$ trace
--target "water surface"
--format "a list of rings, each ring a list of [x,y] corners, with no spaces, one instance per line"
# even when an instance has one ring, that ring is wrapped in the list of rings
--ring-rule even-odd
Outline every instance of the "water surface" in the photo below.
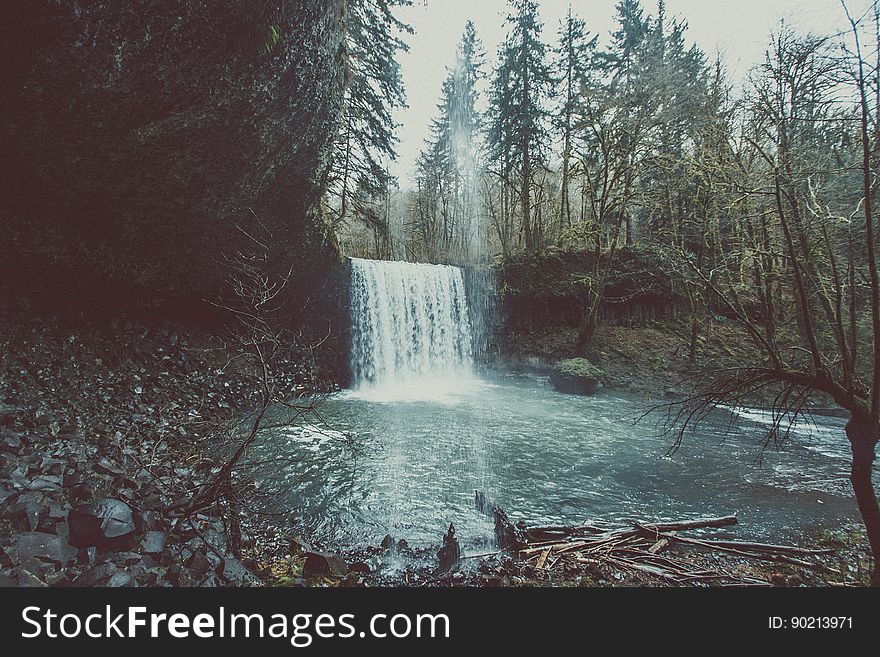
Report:
[[[323,403],[317,415],[298,426],[275,431],[266,450],[283,458],[270,476],[288,489],[272,502],[277,511],[292,512],[326,542],[347,548],[378,544],[387,533],[414,546],[436,545],[449,522],[455,524],[466,551],[482,550],[491,545],[492,525],[474,509],[474,490],[482,490],[514,518],[541,524],[579,523],[589,519],[611,521],[670,519],[737,513],[741,524],[733,531],[740,538],[795,540],[820,528],[859,519],[848,482],[848,449],[841,419],[823,418],[796,428],[782,452],[761,449],[769,418],[758,411],[718,412],[695,433],[687,435],[681,449],[669,456],[671,437],[660,435],[652,422],[633,423],[652,403],[610,391],[589,398],[556,393],[543,378],[508,375],[485,380],[463,376],[437,387],[426,381],[395,386],[386,397],[374,391],[339,393]]]

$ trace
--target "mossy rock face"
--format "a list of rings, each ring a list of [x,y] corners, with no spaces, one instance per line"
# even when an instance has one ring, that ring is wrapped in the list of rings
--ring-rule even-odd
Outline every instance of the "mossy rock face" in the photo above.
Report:
[[[570,394],[590,395],[595,393],[601,386],[600,380],[604,373],[602,369],[585,359],[581,358],[576,358],[559,361],[555,366],[550,376],[551,383],[557,391]]]

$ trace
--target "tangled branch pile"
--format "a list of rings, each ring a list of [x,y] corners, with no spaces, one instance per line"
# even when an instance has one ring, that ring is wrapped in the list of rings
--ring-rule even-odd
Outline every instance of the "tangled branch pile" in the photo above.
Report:
[[[552,573],[600,572],[609,568],[636,576],[675,585],[714,584],[756,586],[765,586],[773,584],[767,579],[699,565],[684,552],[674,552],[672,547],[681,546],[722,553],[743,560],[759,560],[841,575],[819,557],[832,553],[830,549],[815,549],[706,537],[703,533],[684,537],[683,532],[724,528],[738,523],[735,515],[648,524],[635,522],[629,527],[617,528],[595,523],[573,526],[526,527],[524,523],[513,524],[503,509],[488,501],[482,493],[476,493],[477,508],[495,519],[495,533],[500,547],[509,551],[522,566],[529,566],[537,572]]]
[[[608,565],[623,571],[658,579],[666,583],[679,585],[701,583],[760,586],[771,584],[767,580],[725,572],[716,569],[696,568],[692,562],[673,554],[662,554],[675,543],[719,551],[741,557],[787,564],[818,570],[829,570],[828,566],[812,558],[831,551],[824,550],[716,539],[687,537],[678,534],[683,531],[722,527],[735,524],[737,520],[735,516],[722,517],[646,525],[637,523],[631,528],[612,529],[591,525],[568,528],[533,528],[526,530],[526,535],[538,539],[527,543],[519,551],[520,558],[534,562],[535,569],[552,569],[572,565],[594,567]],[[565,538],[554,538],[563,533]]]

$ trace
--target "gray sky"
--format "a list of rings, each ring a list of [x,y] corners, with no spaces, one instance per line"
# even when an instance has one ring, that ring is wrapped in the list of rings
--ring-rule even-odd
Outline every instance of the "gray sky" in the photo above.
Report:
[[[506,33],[505,17],[508,13],[507,0],[413,0],[413,6],[399,9],[397,16],[414,27],[415,33],[407,38],[411,51],[399,55],[409,108],[398,112],[394,118],[402,125],[399,129],[398,161],[391,166],[392,173],[399,177],[401,188],[409,188],[418,155],[429,135],[430,120],[434,118],[442,82],[446,75],[446,67],[453,64],[457,45],[467,20],[473,20],[487,54],[487,63],[494,64],[495,54]],[[667,16],[685,18],[689,26],[687,34],[688,43],[696,43],[711,57],[721,51],[729,73],[735,81],[743,81],[751,67],[761,60],[771,31],[777,28],[781,18],[798,30],[826,33],[844,30],[848,25],[839,0],[667,0]],[[617,0],[539,0],[546,43],[554,43],[559,22],[571,4],[574,13],[585,19],[590,32],[600,35],[600,45],[607,42],[609,33],[615,29],[614,19]],[[864,11],[870,0],[849,0],[848,4],[854,13]],[[642,0],[647,13],[656,14],[656,1]]]

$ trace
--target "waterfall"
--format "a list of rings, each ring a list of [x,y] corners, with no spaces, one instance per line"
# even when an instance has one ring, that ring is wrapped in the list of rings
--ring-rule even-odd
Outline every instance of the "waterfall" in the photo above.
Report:
[[[439,387],[450,389],[473,374],[473,341],[463,272],[458,267],[390,261],[352,259],[350,301],[352,329],[351,366],[355,389],[387,393],[402,392],[429,395]]]

